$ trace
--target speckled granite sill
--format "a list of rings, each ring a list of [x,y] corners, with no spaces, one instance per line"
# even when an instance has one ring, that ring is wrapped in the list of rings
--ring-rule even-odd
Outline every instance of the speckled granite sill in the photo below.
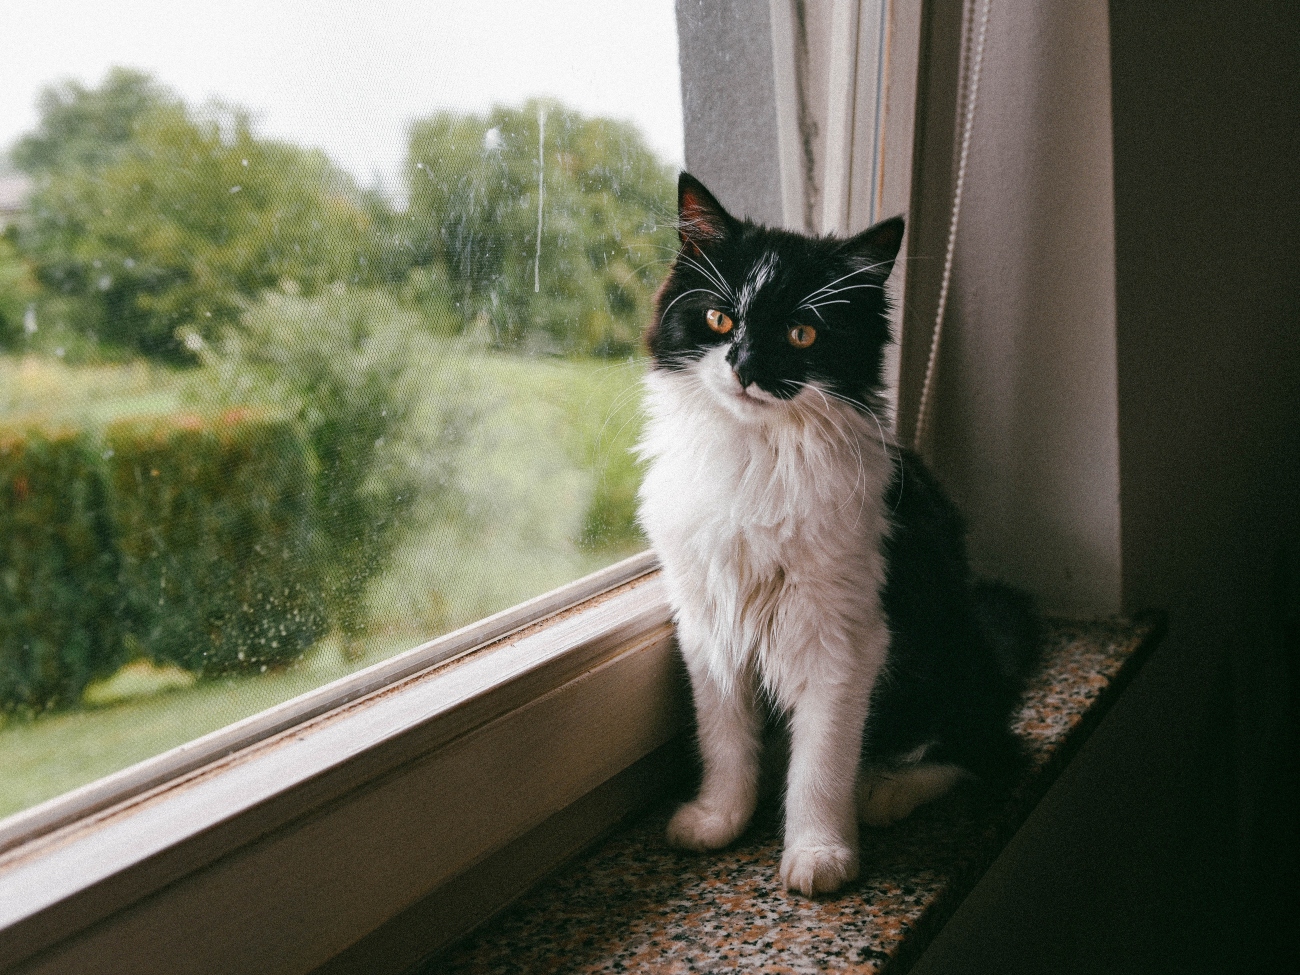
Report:
[[[737,845],[718,854],[689,854],[667,848],[662,835],[671,807],[666,805],[637,817],[455,947],[417,966],[418,975],[476,975],[649,972],[896,973],[907,969],[992,862],[1148,654],[1163,629],[1158,617],[1085,623],[1057,622],[1051,626],[1041,668],[1030,684],[1016,726],[1030,757],[1030,769],[1011,793],[994,797],[970,787],[923,809],[903,823],[884,831],[862,827],[862,877],[832,899],[812,900],[785,893],[776,876],[780,847],[778,811],[767,807]]]

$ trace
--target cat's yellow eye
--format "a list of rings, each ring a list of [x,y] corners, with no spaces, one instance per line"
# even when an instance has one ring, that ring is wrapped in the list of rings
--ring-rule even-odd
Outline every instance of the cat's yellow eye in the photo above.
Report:
[[[720,334],[725,334],[731,331],[733,327],[733,323],[730,317],[723,313],[714,309],[710,309],[706,314],[706,320],[709,327],[714,331]]]
[[[804,349],[810,346],[814,341],[816,337],[816,331],[812,326],[804,325],[795,325],[789,329],[787,336],[791,345],[799,349]]]

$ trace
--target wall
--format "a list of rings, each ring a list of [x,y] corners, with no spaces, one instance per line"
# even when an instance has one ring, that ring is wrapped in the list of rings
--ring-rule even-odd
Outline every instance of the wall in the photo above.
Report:
[[[1121,601],[1119,482],[1116,399],[1114,243],[1106,0],[1082,0],[1074,3],[993,4],[985,48],[931,422],[931,461],[969,520],[971,557],[977,571],[1012,581],[1036,593],[1048,612],[1088,616],[1117,612]],[[928,353],[948,232],[953,182],[953,35],[960,27],[956,5],[934,5],[928,26],[932,59],[924,138],[932,150],[923,154],[913,196],[914,219],[904,347],[904,411],[914,417]]]
[[[1213,660],[1214,670],[1186,668],[1185,684],[1230,699],[1230,723],[1218,730],[1233,747],[1237,853],[1233,874],[1240,912],[1238,952],[1262,965],[1276,952],[1300,950],[1299,765],[1297,754],[1297,679],[1300,675],[1300,333],[1300,294],[1296,242],[1300,237],[1300,5],[1284,0],[1243,0],[1230,6],[1199,0],[1167,5],[1111,0],[1114,117],[1119,394],[1125,604],[1165,606],[1171,617],[1167,651],[1190,661]]]
[[[679,54],[681,64],[686,168],[704,182],[731,212],[766,224],[781,225],[783,214],[768,3],[739,0],[678,0]]]
[[[1169,632],[1152,660],[914,971],[1084,972],[1281,971],[1300,969],[1300,762],[1297,751],[1297,678],[1300,674],[1300,302],[1294,246],[1300,235],[1300,70],[1300,4],[1251,0],[1228,6],[1198,0],[1161,4],[1143,0],[1109,0],[1109,30],[1074,39],[1081,48],[1108,43],[1111,67],[1115,258],[1115,349],[1123,606],[1158,607],[1169,612]]]

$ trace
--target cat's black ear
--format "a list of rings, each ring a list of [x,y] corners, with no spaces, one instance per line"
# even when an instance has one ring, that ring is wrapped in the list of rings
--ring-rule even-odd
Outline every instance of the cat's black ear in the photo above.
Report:
[[[857,259],[874,266],[883,278],[889,275],[900,248],[904,233],[905,225],[903,216],[897,216],[878,223],[841,244],[841,250]]]
[[[682,172],[679,177],[679,217],[678,224],[681,243],[691,248],[697,250],[710,241],[717,241],[725,236],[733,219],[705,186],[688,173]]]

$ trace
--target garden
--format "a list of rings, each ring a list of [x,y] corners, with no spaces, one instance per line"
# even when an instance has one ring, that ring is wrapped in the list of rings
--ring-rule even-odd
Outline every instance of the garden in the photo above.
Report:
[[[674,241],[672,177],[630,126],[538,101],[474,115],[438,112],[411,125],[405,183],[398,194],[360,188],[319,152],[261,138],[246,113],[226,105],[188,106],[149,76],[118,68],[96,89],[68,83],[46,90],[37,128],[8,152],[30,187],[23,209],[0,236],[0,816],[19,810],[615,561],[642,546],[633,513],[638,471],[629,449],[638,432],[639,334]]]

